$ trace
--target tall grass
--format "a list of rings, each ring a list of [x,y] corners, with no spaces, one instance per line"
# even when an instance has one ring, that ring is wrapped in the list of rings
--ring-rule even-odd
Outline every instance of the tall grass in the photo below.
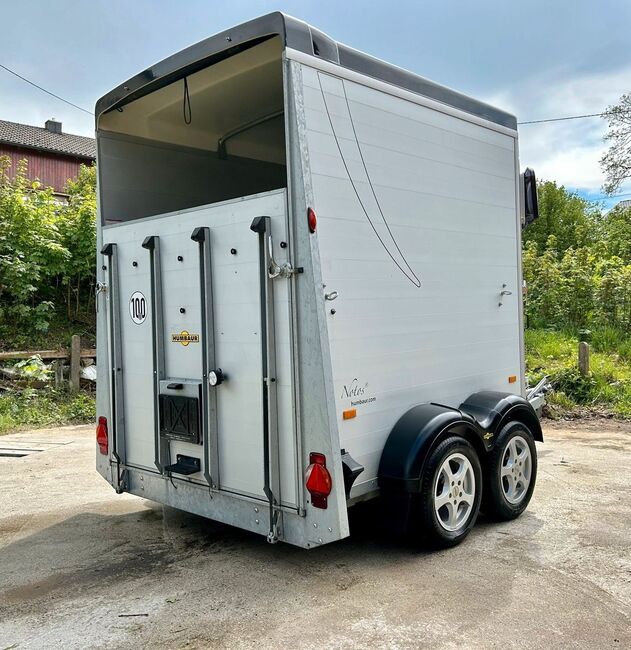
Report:
[[[549,375],[556,392],[549,394],[549,402],[563,410],[571,410],[577,406],[590,407],[609,412],[617,416],[631,419],[631,335],[612,328],[603,328],[592,331],[589,336],[579,336],[576,332],[539,329],[526,330],[527,371],[531,384],[537,381],[544,375]],[[592,350],[589,376],[583,377],[577,369],[578,343],[580,338],[589,338]]]

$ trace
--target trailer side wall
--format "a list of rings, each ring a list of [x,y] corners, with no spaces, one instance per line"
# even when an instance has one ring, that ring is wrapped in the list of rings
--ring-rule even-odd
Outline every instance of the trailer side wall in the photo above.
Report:
[[[365,468],[351,494],[356,497],[375,488],[378,463],[385,440],[397,419],[411,406],[430,401],[456,406],[477,390],[522,391],[520,250],[516,185],[516,134],[423,105],[357,82],[327,71],[296,63],[302,67],[306,140],[314,199],[324,292],[339,294],[329,305],[327,323],[341,445]],[[343,412],[354,410],[357,416],[343,419]]]

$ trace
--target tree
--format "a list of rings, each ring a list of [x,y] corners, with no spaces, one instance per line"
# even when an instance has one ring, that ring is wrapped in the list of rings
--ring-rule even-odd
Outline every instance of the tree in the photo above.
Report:
[[[597,231],[600,215],[593,205],[552,181],[546,181],[538,184],[539,219],[528,226],[523,232],[524,243],[535,242],[540,250],[546,249],[550,236],[554,237],[556,250],[561,255],[570,248],[580,248],[591,245],[597,239]]]
[[[606,179],[603,189],[608,194],[613,194],[618,190],[624,181],[631,178],[631,92],[622,96],[618,104],[611,106],[605,111],[604,116],[608,123],[608,131],[604,139],[609,145],[609,149],[601,159],[600,163]]]
[[[95,169],[82,167],[77,180],[68,184],[69,202],[63,205],[54,198],[51,188],[43,189],[38,181],[29,180],[25,161],[19,162],[14,179],[9,176],[9,158],[0,158],[0,345],[10,347],[14,341],[39,333],[47,332],[52,319],[64,312],[59,308],[66,304],[66,319],[94,322],[91,305],[93,292],[96,257],[95,215],[96,211],[95,186]]]

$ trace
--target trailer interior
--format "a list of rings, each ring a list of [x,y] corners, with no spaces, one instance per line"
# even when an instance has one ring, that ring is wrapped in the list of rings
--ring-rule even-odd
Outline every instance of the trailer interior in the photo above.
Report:
[[[99,118],[99,175],[108,179],[106,190],[101,193],[101,213],[104,225],[185,209],[287,187],[282,56],[282,44],[279,37],[271,37],[232,56],[223,59],[104,114]]]

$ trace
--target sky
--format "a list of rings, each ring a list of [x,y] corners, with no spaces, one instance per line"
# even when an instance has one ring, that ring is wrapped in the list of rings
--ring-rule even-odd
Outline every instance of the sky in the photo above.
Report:
[[[521,121],[600,112],[631,90],[631,2],[627,0],[528,0],[431,0],[345,1],[187,0],[0,0],[0,15],[3,26],[0,42],[0,63],[91,112],[97,99],[137,72],[195,42],[254,17],[279,9],[306,21],[341,42],[511,112]],[[603,138],[607,127],[602,117],[519,127],[521,166],[534,168],[538,178],[554,180],[590,199],[601,197],[603,180],[599,160],[606,148]],[[39,125],[52,116],[63,123],[64,132],[94,135],[93,117],[47,95],[0,69],[0,119]],[[631,199],[631,181],[619,191]],[[606,199],[603,207],[610,207],[620,199]]]

